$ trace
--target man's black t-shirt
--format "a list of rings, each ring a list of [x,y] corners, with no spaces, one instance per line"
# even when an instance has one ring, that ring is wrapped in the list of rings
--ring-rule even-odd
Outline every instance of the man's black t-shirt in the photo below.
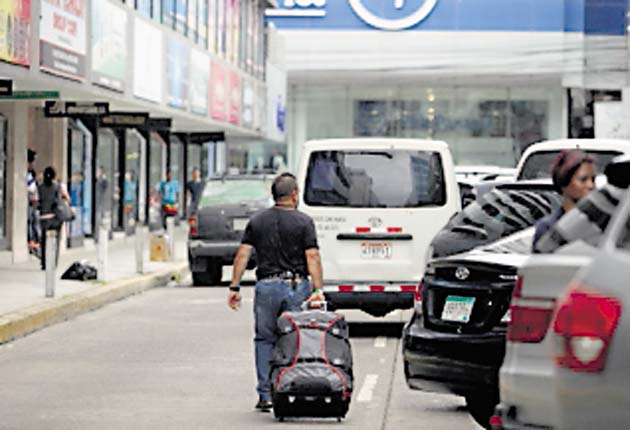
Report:
[[[305,253],[306,249],[318,248],[315,227],[312,219],[307,215],[295,210],[287,210],[274,207],[263,211],[255,215],[249,222],[245,230],[241,243],[253,246],[256,250],[257,268],[256,275],[259,280],[288,271],[298,273],[304,276],[308,273]]]

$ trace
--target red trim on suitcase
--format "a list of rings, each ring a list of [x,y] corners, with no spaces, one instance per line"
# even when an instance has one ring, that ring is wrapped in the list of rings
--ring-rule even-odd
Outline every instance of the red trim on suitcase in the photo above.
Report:
[[[276,380],[276,389],[278,390],[280,385],[280,381],[281,377],[296,366],[300,352],[300,331],[298,326],[296,322],[291,317],[287,315],[282,316],[287,319],[291,324],[294,328],[296,332],[296,351],[291,363],[290,366],[283,368],[279,373]]]
[[[344,376],[336,367],[332,365],[328,359],[327,355],[326,346],[326,334],[334,324],[343,318],[342,316],[339,316],[332,320],[331,320],[322,333],[320,342],[322,354],[325,363],[340,379],[343,386],[343,392],[342,396],[345,401],[350,395],[348,391],[348,387],[347,382]]]

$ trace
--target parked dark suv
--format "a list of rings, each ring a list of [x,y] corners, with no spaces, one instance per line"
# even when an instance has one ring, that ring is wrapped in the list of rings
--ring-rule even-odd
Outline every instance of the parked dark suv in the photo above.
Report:
[[[257,176],[250,175],[246,176],[231,176],[209,179],[205,185],[201,199],[195,215],[189,218],[188,258],[194,286],[209,285],[216,285],[221,282],[223,265],[231,265],[240,243],[245,227],[253,214],[272,205],[271,190],[272,177],[264,175]],[[255,268],[255,255],[250,260],[249,269]]]

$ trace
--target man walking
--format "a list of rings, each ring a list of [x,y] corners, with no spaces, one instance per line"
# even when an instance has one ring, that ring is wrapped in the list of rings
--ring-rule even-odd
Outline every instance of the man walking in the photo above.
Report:
[[[301,305],[305,300],[311,302],[324,300],[321,290],[322,286],[322,270],[314,223],[310,217],[296,210],[299,200],[296,178],[287,172],[274,179],[272,190],[275,206],[256,214],[247,225],[242,241],[234,261],[234,269],[227,302],[230,308],[238,310],[241,303],[241,298],[239,285],[253,249],[256,251],[257,265],[254,307],[255,321],[255,359],[258,381],[257,390],[259,397],[256,409],[268,412],[271,408],[270,361],[277,338],[276,329],[276,320],[282,312],[299,310]],[[312,288],[307,277],[311,276]]]

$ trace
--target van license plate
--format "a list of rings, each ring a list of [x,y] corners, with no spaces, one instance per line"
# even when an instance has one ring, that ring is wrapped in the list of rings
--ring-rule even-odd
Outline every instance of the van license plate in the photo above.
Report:
[[[365,242],[361,244],[361,259],[392,259],[392,242]]]
[[[469,322],[475,300],[475,297],[448,296],[446,299],[442,314],[441,319],[445,321],[449,321],[467,323]]]
[[[236,231],[244,231],[247,225],[249,220],[246,218],[237,218],[233,219],[233,229]]]

